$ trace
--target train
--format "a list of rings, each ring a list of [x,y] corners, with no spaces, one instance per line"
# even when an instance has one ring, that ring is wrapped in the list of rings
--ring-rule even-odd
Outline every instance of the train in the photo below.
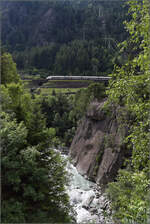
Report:
[[[49,76],[45,79],[50,80],[84,80],[99,81],[107,81],[111,79],[111,77],[97,76]]]

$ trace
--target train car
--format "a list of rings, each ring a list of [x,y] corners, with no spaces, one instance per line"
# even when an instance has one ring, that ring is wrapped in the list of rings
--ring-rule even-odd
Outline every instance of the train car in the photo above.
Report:
[[[45,79],[50,80],[84,80],[99,81],[107,81],[111,79],[111,77],[96,76],[49,76]]]

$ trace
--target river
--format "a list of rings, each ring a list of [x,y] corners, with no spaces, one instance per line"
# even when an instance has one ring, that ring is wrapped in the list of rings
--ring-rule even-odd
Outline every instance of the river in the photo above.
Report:
[[[66,168],[71,177],[70,178],[70,183],[68,187],[67,185],[67,192],[70,198],[71,205],[72,205],[76,214],[75,216],[76,220],[76,223],[90,223],[95,224],[93,223],[100,224],[115,224],[112,220],[111,214],[110,203],[105,194],[101,192],[100,187],[98,186],[94,183],[89,181],[79,174],[76,168],[69,162],[68,157],[69,156],[64,156],[64,158],[68,160]]]

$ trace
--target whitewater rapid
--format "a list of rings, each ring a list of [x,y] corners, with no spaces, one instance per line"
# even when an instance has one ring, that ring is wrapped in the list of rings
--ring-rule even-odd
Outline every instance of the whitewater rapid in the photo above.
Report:
[[[114,224],[111,215],[110,203],[106,195],[102,193],[99,186],[98,186],[94,183],[90,181],[89,181],[79,174],[76,168],[68,161],[67,164],[66,168],[68,172],[70,175],[70,183],[68,187],[67,185],[67,192],[70,198],[70,202],[74,209],[75,213],[76,224],[77,223],[81,223],[104,224]],[[68,159],[68,156],[65,156],[65,159]]]

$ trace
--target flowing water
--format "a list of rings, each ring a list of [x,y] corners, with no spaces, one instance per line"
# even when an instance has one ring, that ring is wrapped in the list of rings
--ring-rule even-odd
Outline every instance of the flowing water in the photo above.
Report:
[[[79,223],[90,223],[95,224],[93,223],[100,224],[114,224],[112,220],[110,207],[110,203],[105,194],[102,194],[99,187],[94,183],[89,181],[79,174],[76,168],[68,161],[67,164],[67,170],[68,172],[71,176],[70,180],[70,184],[67,188],[67,192],[70,198],[70,201],[73,206],[74,209],[76,214],[76,222]],[[64,157],[67,158],[67,156]]]

